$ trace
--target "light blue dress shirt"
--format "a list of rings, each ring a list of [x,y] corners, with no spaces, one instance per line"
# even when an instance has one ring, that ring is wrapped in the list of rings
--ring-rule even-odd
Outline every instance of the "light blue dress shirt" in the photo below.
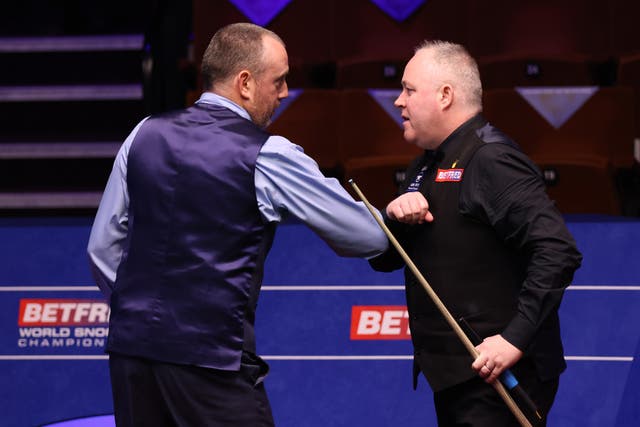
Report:
[[[388,239],[363,203],[355,201],[336,179],[325,177],[314,160],[305,154],[301,147],[280,136],[270,136],[261,149],[257,158],[255,173],[256,198],[260,213],[266,222],[280,223],[288,219],[295,219],[311,228],[339,255],[349,257],[363,257],[368,258],[378,255],[387,249]],[[125,140],[116,157],[113,168],[95,218],[89,241],[88,251],[97,284],[105,294],[109,295],[115,281],[117,269],[123,253],[123,247],[127,232],[127,220],[129,200],[127,185],[127,160],[130,147],[138,131],[147,119],[143,119]],[[206,91],[197,102],[222,105],[250,121],[248,111],[226,98]]]

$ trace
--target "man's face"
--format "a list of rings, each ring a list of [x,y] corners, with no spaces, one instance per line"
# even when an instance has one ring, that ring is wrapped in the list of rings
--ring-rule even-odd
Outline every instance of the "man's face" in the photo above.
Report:
[[[264,128],[268,126],[275,111],[280,104],[280,101],[288,96],[288,89],[286,81],[286,77],[289,70],[287,52],[283,45],[278,41],[271,37],[264,37],[263,41],[264,49],[263,55],[264,67],[264,71],[255,77],[255,87],[254,98],[251,106],[248,110],[253,121],[259,126]]]
[[[419,51],[406,65],[402,81],[402,92],[393,104],[400,109],[403,120],[404,136],[405,140],[423,149],[435,149],[442,142],[438,135],[437,129],[440,119],[440,110],[438,102],[438,81],[434,79],[433,67],[429,65],[429,52]]]

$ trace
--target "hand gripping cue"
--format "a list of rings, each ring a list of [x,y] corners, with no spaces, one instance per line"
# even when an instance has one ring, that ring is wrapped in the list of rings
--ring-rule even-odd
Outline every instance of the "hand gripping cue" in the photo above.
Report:
[[[348,181],[358,196],[364,203],[368,210],[385,233],[390,241],[401,256],[408,267],[423,287],[429,296],[469,353],[475,359],[479,355],[474,346],[461,327],[453,317],[426,280],[395,238],[386,225],[378,215],[375,208],[371,205],[353,180],[352,178]],[[507,391],[504,385],[499,381],[494,381],[492,385],[499,394],[522,427],[532,427],[532,425]],[[515,378],[509,372],[509,376],[506,377],[506,381],[512,383]],[[536,409],[534,413],[538,420],[543,419]],[[501,375],[501,381],[505,379]]]

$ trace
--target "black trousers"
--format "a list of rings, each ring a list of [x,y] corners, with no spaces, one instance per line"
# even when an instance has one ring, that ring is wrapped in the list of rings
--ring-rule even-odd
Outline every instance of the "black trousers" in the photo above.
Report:
[[[232,427],[244,426],[259,427],[273,427],[274,423],[269,403],[262,380],[268,369],[266,364],[254,355],[244,354],[240,371],[227,371],[184,365],[177,365],[111,353],[109,359],[110,372],[114,404],[115,419],[117,427],[183,427]]]
[[[434,392],[434,400],[439,427],[520,427],[519,423],[495,389],[478,377],[438,392]],[[551,408],[559,385],[559,378],[548,381],[541,381],[538,377],[532,362],[528,360],[522,360],[512,371],[518,380],[520,385],[534,402],[544,417],[541,423],[531,423],[535,426],[546,426],[546,416]]]

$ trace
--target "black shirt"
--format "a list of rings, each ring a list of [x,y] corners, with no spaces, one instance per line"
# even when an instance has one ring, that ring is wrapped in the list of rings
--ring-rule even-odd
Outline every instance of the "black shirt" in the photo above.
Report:
[[[411,165],[403,186],[405,190],[410,187],[420,167],[427,165],[423,180],[431,179],[448,149],[464,135],[474,132],[485,142],[475,153],[465,169],[460,192],[458,209],[462,215],[491,227],[503,242],[526,260],[526,277],[521,286],[517,303],[517,313],[500,334],[518,349],[525,350],[548,315],[558,309],[565,288],[569,285],[581,261],[581,255],[559,212],[547,195],[540,171],[526,155],[513,142],[486,122],[482,115],[478,114],[455,130],[435,151],[428,151]],[[373,268],[383,271],[391,271],[402,267],[405,263],[391,247],[388,252],[370,261]],[[386,219],[387,223],[404,248],[415,234],[410,226]]]

